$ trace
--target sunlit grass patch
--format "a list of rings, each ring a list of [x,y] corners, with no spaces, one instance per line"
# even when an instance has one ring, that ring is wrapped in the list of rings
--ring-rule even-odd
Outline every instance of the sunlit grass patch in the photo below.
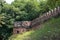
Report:
[[[31,31],[23,33],[24,34],[17,34],[13,35],[8,39],[11,40],[26,40],[31,39],[29,37],[34,31],[32,29]]]

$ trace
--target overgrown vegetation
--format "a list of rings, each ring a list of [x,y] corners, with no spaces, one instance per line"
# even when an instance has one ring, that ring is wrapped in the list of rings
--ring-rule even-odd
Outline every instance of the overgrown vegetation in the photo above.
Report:
[[[19,34],[11,36],[9,40],[60,40],[60,17],[58,18],[53,18],[41,25],[43,26],[40,26],[44,28],[40,28],[36,30],[31,31],[21,34]]]
[[[9,40],[7,39],[10,35],[11,37],[13,25],[15,21],[23,21],[27,20],[30,21],[38,17],[48,11],[55,8],[56,7],[60,6],[60,0],[16,0],[10,4],[7,4],[4,0],[0,0],[0,35],[2,35],[4,40]]]

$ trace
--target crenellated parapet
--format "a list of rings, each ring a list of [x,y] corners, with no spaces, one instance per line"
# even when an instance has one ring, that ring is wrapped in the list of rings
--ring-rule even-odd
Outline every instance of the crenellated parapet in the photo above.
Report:
[[[45,13],[37,18],[33,20],[32,21],[32,25],[30,26],[34,27],[39,25],[45,21],[53,17],[55,17],[59,15],[60,13],[60,7],[56,7],[58,8],[52,9],[52,10]]]
[[[29,29],[37,27],[41,24],[48,20],[49,19],[53,17],[55,17],[59,15],[60,15],[60,7],[58,7],[54,9],[45,13],[37,18],[31,21],[19,21],[14,23],[13,34],[22,33],[27,31],[27,29]]]

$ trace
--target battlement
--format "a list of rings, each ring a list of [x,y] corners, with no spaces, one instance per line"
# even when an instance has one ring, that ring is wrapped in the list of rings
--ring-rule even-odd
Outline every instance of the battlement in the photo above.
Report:
[[[27,29],[38,27],[39,25],[43,23],[47,20],[53,17],[55,17],[59,15],[60,15],[60,7],[58,7],[54,9],[46,13],[45,13],[37,18],[31,21],[19,21],[14,23],[13,33],[15,34],[20,33],[27,31]]]

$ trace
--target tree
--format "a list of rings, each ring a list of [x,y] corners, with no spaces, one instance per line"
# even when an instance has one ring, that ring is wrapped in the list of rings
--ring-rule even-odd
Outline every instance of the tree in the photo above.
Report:
[[[38,13],[40,9],[39,8],[39,2],[38,4],[37,0],[32,0],[34,1],[30,0],[26,0],[28,1],[22,0],[16,0],[11,4],[13,5],[17,8],[19,8],[20,12],[22,12],[21,16],[22,15],[24,16],[19,19],[26,20],[32,20],[36,18],[40,13]],[[23,10],[24,12],[27,14],[23,14]],[[25,17],[25,15],[26,15],[26,16]]]
[[[49,7],[49,9],[52,9],[56,7],[60,6],[60,0],[47,0],[47,4]]]

